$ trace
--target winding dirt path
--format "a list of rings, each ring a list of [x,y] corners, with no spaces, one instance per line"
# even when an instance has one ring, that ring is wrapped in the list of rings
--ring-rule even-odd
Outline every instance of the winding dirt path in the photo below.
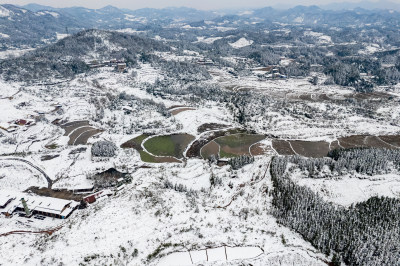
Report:
[[[62,225],[51,229],[39,231],[20,230],[12,231],[6,233],[0,234],[0,237],[3,237],[8,236],[14,234],[46,234],[51,235],[55,232],[59,230],[64,226]]]
[[[265,179],[266,176],[268,172],[270,167],[271,161],[270,161],[267,166],[266,169],[262,178],[257,180],[252,180],[246,183],[240,184],[239,186],[239,190],[232,196],[230,201],[225,205],[221,206],[216,206],[213,208],[225,208],[229,207],[232,203],[237,197],[240,194],[244,187],[248,186],[252,186],[260,182]]]

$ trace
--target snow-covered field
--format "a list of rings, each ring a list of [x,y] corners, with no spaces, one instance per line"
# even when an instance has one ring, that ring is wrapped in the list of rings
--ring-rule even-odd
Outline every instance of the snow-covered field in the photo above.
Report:
[[[389,174],[387,175],[378,175],[370,177],[366,176],[346,176],[335,179],[319,179],[301,178],[297,180],[298,184],[310,187],[313,191],[317,192],[327,200],[342,205],[347,206],[368,200],[370,198],[376,196],[396,197],[400,197],[400,177],[396,174]]]
[[[291,264],[302,265],[321,265],[326,258],[298,236],[286,228],[279,226],[268,212],[270,205],[270,199],[257,192],[271,186],[268,177],[254,184],[248,182],[261,171],[266,171],[266,163],[264,159],[255,163],[265,166],[260,168],[251,166],[237,172],[238,178],[230,179],[224,168],[219,169],[201,160],[173,168],[163,166],[137,170],[132,176],[134,181],[124,189],[108,199],[96,203],[83,210],[76,211],[66,222],[61,230],[57,231],[53,237],[24,235],[10,235],[6,237],[0,237],[2,248],[2,264],[8,264],[18,262],[35,265],[51,263],[77,264],[81,263],[108,264],[123,264],[136,265],[140,264],[161,265],[184,265],[189,261],[176,260],[166,255],[189,250],[200,261],[206,261],[200,250],[207,248],[209,263],[226,263],[225,255],[219,247],[227,245],[227,257],[232,263],[247,262],[257,265],[272,265],[284,261]],[[196,172],[211,173],[223,179],[222,185],[217,188],[210,188],[208,178],[191,178],[187,175],[194,172],[193,165],[203,166]],[[166,179],[178,183],[184,183],[187,189],[194,189],[193,192],[179,192],[172,189],[165,189],[162,184]],[[238,189],[243,191],[227,208],[216,208],[217,205],[226,203]],[[7,225],[7,230],[20,229],[22,225],[13,226],[12,220],[2,217],[0,222]],[[32,247],[15,249],[12,245],[17,242]],[[234,189],[230,189],[228,185],[231,179],[234,183]],[[89,249],[86,243],[92,243]],[[248,185],[239,186],[240,182]]]
[[[245,38],[240,38],[240,39],[233,43],[230,43],[231,46],[236,49],[242,48],[250,45],[254,43],[253,42],[252,40],[248,40]]]

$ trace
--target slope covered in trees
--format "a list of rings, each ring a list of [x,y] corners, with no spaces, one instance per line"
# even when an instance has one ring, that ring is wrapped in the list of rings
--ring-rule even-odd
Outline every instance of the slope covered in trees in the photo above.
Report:
[[[114,58],[123,60],[129,65],[135,65],[144,55],[156,51],[168,51],[169,47],[159,42],[146,38],[114,32],[95,30],[86,30],[65,38],[54,44],[38,49],[20,57],[0,61],[0,72],[4,79],[9,80],[28,81],[44,79],[54,77],[71,78],[76,74],[86,72],[89,68],[85,62],[92,60],[109,60]]]
[[[342,207],[325,201],[317,194],[306,187],[299,186],[286,175],[288,164],[293,163],[305,164],[304,160],[293,159],[289,157],[276,157],[272,160],[270,171],[274,187],[272,194],[273,198],[274,213],[279,223],[291,228],[302,235],[306,239],[323,252],[328,255],[334,252],[339,253],[344,262],[350,265],[397,265],[400,260],[400,249],[398,243],[400,243],[400,200],[386,197],[373,197],[364,202],[353,205],[349,208]],[[361,152],[359,161],[363,161],[365,165],[380,163],[380,157],[365,156],[366,152]],[[340,152],[335,155],[336,160],[352,158],[355,152]],[[392,160],[390,153],[380,153],[384,160]],[[345,167],[353,168],[354,156]],[[327,162],[331,159],[323,159]]]

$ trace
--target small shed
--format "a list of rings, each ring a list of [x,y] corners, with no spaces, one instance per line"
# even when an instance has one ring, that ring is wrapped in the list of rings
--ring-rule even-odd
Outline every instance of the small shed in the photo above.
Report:
[[[127,66],[126,63],[118,63],[117,66],[117,71],[120,72],[124,72],[125,71]]]

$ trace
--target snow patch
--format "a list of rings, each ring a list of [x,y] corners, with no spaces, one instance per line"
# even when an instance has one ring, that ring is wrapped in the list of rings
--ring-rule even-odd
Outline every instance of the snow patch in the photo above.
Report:
[[[0,6],[0,17],[8,17],[12,15],[12,11],[11,11],[7,9],[2,6]]]
[[[248,46],[252,45],[253,43],[253,41],[252,40],[248,40],[245,38],[240,38],[240,39],[233,43],[229,43],[230,46],[236,49],[242,48]]]
[[[197,37],[198,41],[196,42],[203,42],[201,43],[211,44],[218,40],[222,39],[222,37],[211,37],[207,38],[203,37]]]

